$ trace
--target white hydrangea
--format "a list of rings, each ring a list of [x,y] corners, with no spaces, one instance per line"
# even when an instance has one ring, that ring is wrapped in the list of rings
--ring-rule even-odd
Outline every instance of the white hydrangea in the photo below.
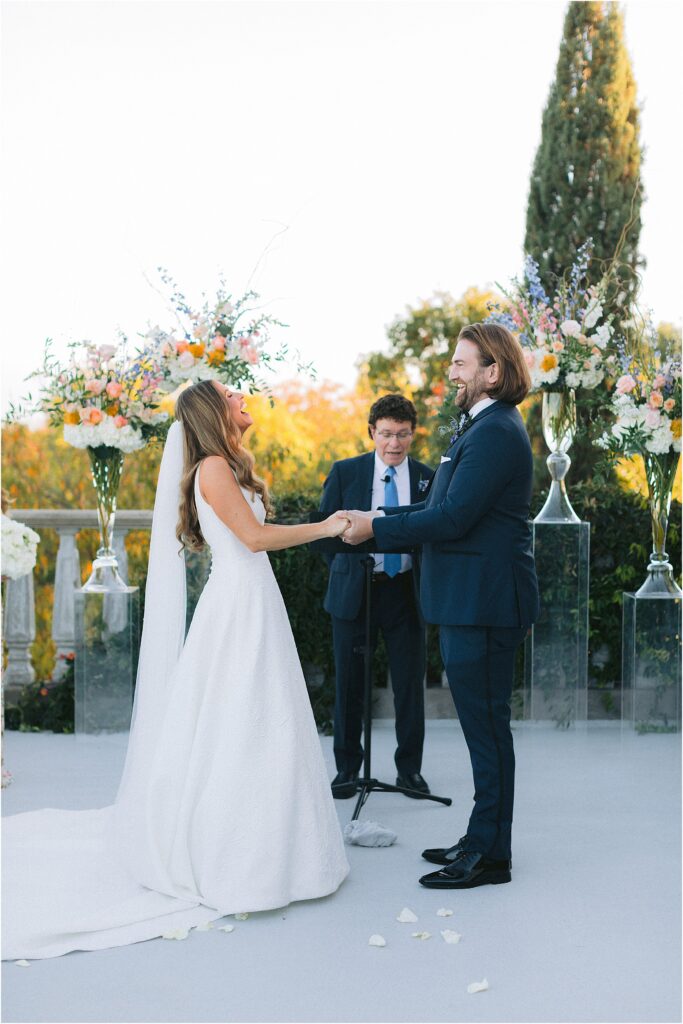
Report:
[[[73,447],[80,448],[106,446],[120,449],[123,453],[130,453],[145,447],[145,441],[140,432],[128,424],[122,427],[115,426],[113,417],[105,416],[100,424],[64,425],[64,440]],[[168,414],[161,414],[161,418],[165,419]]]
[[[581,327],[576,320],[571,319],[565,321],[560,324],[560,331],[567,337],[578,337],[581,333]]]
[[[579,372],[569,371],[566,375],[566,383],[569,388],[575,389],[581,386],[582,380],[582,376]]]
[[[604,350],[610,340],[612,332],[610,326],[603,323],[591,337],[591,341],[601,349]]]
[[[26,575],[32,571],[35,565],[37,545],[40,541],[39,535],[28,527],[2,514],[2,527],[1,531],[2,547],[2,556],[1,570],[2,576],[14,580]]]
[[[581,375],[582,386],[587,389],[593,389],[599,385],[603,378],[603,372],[601,368],[594,366],[592,369],[584,371]]]
[[[658,427],[652,430],[645,444],[646,449],[653,454],[667,454],[674,444],[674,439],[669,421],[664,419]]]

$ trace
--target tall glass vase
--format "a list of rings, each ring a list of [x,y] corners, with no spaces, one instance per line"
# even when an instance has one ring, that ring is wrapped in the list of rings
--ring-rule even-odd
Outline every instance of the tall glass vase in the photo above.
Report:
[[[551,453],[546,461],[552,480],[546,503],[533,522],[540,523],[579,523],[580,519],[573,510],[568,498],[564,479],[571,465],[571,460],[567,454],[576,434],[576,403],[574,389],[563,389],[558,391],[543,393],[542,416],[543,435]]]
[[[90,577],[83,587],[82,591],[100,593],[107,592],[128,591],[127,585],[119,575],[117,559],[113,547],[113,534],[118,490],[123,464],[123,454],[120,449],[106,446],[87,449],[90,458],[93,482],[95,487],[100,535],[100,543]]]
[[[669,452],[665,454],[644,453],[644,462],[647,481],[652,533],[653,548],[647,570],[647,579],[636,593],[636,597],[683,597],[683,593],[674,580],[673,569],[665,549],[673,485],[680,456],[678,452]]]

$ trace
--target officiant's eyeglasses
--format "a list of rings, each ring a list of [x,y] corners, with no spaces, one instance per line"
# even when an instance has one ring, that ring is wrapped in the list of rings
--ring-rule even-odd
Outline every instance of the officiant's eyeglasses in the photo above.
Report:
[[[376,431],[376,435],[384,440],[388,440],[392,438],[396,438],[400,441],[405,441],[414,435],[412,430],[405,430],[398,432],[392,432],[383,430],[381,431]]]

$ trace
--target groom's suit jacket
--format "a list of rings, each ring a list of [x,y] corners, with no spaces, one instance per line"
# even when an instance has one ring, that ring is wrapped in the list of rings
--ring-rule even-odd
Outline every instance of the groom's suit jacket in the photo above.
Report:
[[[372,505],[373,482],[375,467],[375,451],[363,455],[338,461],[334,464],[325,482],[319,510],[325,517],[341,509],[354,509],[369,511]],[[352,547],[349,554],[339,554],[327,559],[330,570],[329,581],[324,603],[325,611],[338,618],[352,620],[359,614],[364,590],[365,576],[361,561],[366,555],[353,553]],[[430,467],[408,457],[411,501],[416,503],[426,490],[434,474]],[[413,579],[418,580],[417,561],[414,557],[413,564]],[[410,550],[411,545],[400,550]],[[417,585],[415,596],[417,602]]]
[[[386,517],[376,517],[372,523],[378,551],[394,551],[406,546],[422,545],[420,601],[424,619],[433,624],[502,627],[527,627],[536,620],[539,608],[538,588],[534,563],[529,515],[532,486],[532,453],[526,429],[517,408],[507,403],[498,402],[483,409],[443,456],[425,501],[406,507],[386,510]]]

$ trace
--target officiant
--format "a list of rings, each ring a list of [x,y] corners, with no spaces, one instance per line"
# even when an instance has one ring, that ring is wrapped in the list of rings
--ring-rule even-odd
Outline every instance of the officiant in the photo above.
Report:
[[[424,734],[425,626],[419,608],[418,566],[415,557],[407,554],[376,554],[372,578],[371,621],[371,645],[373,652],[381,629],[388,656],[395,710],[397,785],[429,794],[429,787],[421,773]],[[375,510],[380,507],[406,505],[423,500],[434,472],[430,467],[408,456],[418,420],[413,402],[398,394],[387,394],[375,401],[368,414],[368,432],[374,448],[365,454],[334,463],[324,485],[319,511],[325,516],[341,509]],[[334,798],[341,799],[353,797],[363,758],[361,740],[363,705],[363,656],[356,651],[365,641],[365,574],[361,554],[327,556],[330,572],[324,607],[332,618],[336,679],[334,726],[334,750],[337,774],[331,785]]]

